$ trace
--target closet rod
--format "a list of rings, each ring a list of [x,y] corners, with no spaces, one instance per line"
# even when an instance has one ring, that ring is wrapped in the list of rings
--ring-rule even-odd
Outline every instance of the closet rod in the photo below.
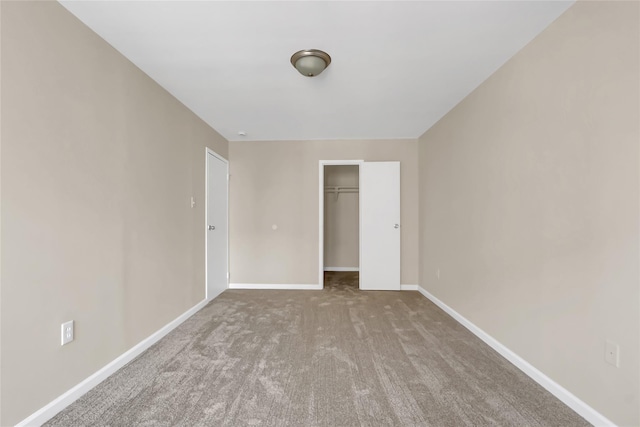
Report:
[[[359,191],[359,187],[351,186],[325,186],[324,189],[325,193],[334,193],[335,195],[335,199],[337,200],[340,193],[358,193]]]
[[[360,188],[356,186],[324,186],[325,190],[331,191],[338,190],[357,190]]]

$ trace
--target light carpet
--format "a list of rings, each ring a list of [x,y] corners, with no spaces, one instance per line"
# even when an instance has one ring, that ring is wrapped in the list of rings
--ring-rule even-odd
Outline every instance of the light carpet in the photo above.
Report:
[[[47,426],[473,426],[584,426],[589,424],[419,293],[408,291],[360,291],[357,287],[357,273],[328,273],[325,289],[320,291],[254,290],[227,290],[160,341],[52,419]]]

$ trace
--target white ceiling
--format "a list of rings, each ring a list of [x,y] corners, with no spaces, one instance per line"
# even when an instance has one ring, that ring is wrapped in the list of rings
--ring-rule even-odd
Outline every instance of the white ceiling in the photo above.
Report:
[[[284,140],[417,138],[569,7],[574,1],[339,1],[65,1],[61,4],[229,140]],[[332,56],[332,64],[320,75],[310,79],[299,74],[288,61],[295,51],[311,48],[322,49]],[[247,137],[238,136],[238,131],[246,131]]]

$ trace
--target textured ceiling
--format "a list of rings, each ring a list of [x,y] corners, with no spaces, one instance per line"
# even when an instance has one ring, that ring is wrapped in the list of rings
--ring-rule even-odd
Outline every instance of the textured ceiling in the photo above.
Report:
[[[64,6],[130,60],[229,140],[283,140],[417,138],[569,7],[573,1],[414,1],[410,2],[266,1],[60,1]],[[295,51],[309,48],[323,49],[332,56],[332,64],[319,77],[301,77],[288,60]],[[238,131],[246,131],[246,137],[239,136]]]

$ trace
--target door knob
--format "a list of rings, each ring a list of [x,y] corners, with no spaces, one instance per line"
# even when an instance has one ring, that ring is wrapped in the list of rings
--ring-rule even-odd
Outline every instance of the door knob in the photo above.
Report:
[[[394,227],[396,229],[397,229],[401,226],[399,224],[395,224]]]
[[[215,226],[211,225],[209,225],[208,228],[208,230],[213,231],[211,230],[215,230]]]

